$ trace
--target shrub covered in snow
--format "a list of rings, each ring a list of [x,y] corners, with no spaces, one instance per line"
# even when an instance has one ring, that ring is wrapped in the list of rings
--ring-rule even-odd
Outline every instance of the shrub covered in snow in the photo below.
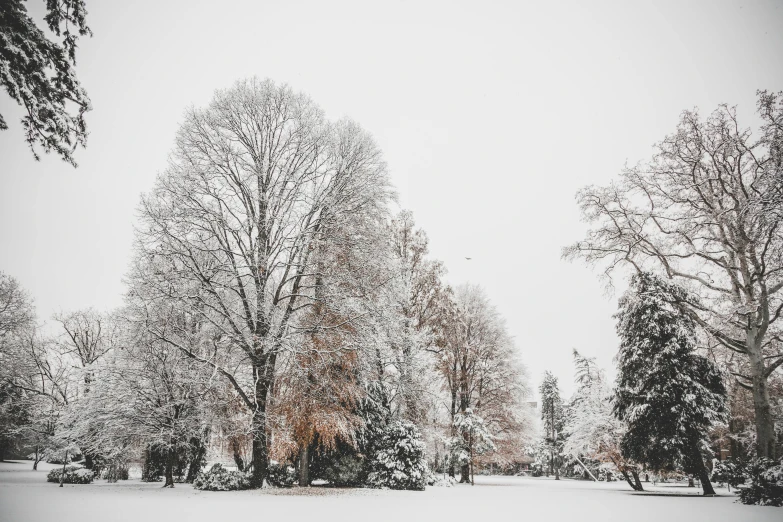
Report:
[[[424,443],[416,426],[409,422],[399,421],[392,421],[385,429],[370,463],[370,471],[367,481],[370,486],[380,488],[416,490],[423,490],[425,486],[425,480],[428,470],[424,454]]]
[[[745,474],[750,482],[747,486],[741,488],[739,493],[740,501],[744,504],[754,504],[774,506],[783,506],[783,461],[777,462],[763,458],[752,460],[746,467]]]
[[[63,483],[72,484],[88,484],[92,482],[94,477],[93,471],[82,467],[70,465],[66,467],[63,479]],[[59,483],[63,472],[63,468],[57,468],[50,471],[47,476],[47,482]]]
[[[208,471],[199,473],[193,483],[195,489],[211,491],[228,491],[250,489],[250,476],[244,472],[228,470],[218,463],[212,466]]]
[[[273,461],[269,463],[268,469],[267,480],[274,487],[285,488],[292,487],[296,482],[297,477],[295,469],[290,466]]]
[[[341,456],[335,459],[324,468],[323,475],[326,480],[331,484],[337,486],[357,486],[362,484],[364,477],[364,473],[365,462],[357,456],[348,454]]]
[[[740,462],[732,460],[727,460],[725,461],[719,462],[715,465],[712,476],[712,480],[721,483],[726,483],[733,487],[736,487],[745,483],[745,466]]]
[[[427,473],[426,482],[427,486],[446,487],[450,487],[456,485],[459,481],[454,477],[448,476],[444,476],[440,474]]]

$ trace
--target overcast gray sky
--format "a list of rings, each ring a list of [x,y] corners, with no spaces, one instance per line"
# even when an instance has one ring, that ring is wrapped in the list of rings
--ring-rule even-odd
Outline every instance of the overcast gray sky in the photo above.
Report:
[[[573,195],[584,184],[606,184],[625,164],[649,158],[653,144],[675,128],[680,111],[698,106],[705,114],[721,103],[737,104],[743,120],[752,125],[756,89],[783,90],[783,1],[594,2],[482,2],[183,1],[87,1],[93,38],[80,40],[77,72],[95,107],[88,115],[89,148],[77,152],[78,170],[51,156],[35,163],[23,140],[20,109],[0,90],[0,110],[11,128],[0,134],[0,269],[18,278],[33,295],[42,319],[57,311],[92,306],[104,310],[121,304],[123,274],[128,266],[137,203],[164,165],[185,107],[206,104],[214,91],[246,76],[270,77],[309,94],[332,117],[350,116],[374,134],[385,154],[403,206],[429,234],[433,256],[446,262],[451,284],[469,281],[483,285],[508,322],[536,387],[547,368],[559,375],[566,394],[572,390],[571,349],[575,347],[609,368],[617,346],[612,319],[617,296],[607,297],[594,272],[580,264],[560,261],[560,249],[584,234]],[[29,0],[31,12],[42,13],[43,0]]]

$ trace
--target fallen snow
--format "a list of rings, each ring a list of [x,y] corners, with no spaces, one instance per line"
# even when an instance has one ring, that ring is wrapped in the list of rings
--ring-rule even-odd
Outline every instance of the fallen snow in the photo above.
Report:
[[[719,498],[705,498],[698,495],[699,490],[680,484],[646,485],[653,493],[686,494],[690,496],[664,496],[635,494],[623,482],[599,483],[581,481],[518,477],[476,477],[476,486],[428,487],[425,492],[383,491],[362,489],[294,488],[285,490],[271,489],[236,492],[207,492],[194,490],[190,485],[179,484],[173,489],[162,489],[160,483],[145,483],[133,480],[110,484],[102,479],[91,485],[67,485],[62,488],[46,481],[46,472],[56,466],[40,463],[38,472],[31,471],[31,462],[0,463],[0,522],[89,522],[159,520],[198,522],[258,520],[379,521],[411,522],[446,520],[482,521],[490,519],[513,520],[629,522],[722,521],[780,521],[783,517],[783,508],[740,505],[724,488],[718,488]]]

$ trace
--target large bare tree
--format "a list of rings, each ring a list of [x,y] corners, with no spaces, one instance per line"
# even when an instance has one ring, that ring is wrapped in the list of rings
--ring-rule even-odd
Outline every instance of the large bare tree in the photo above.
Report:
[[[228,379],[252,417],[253,482],[260,487],[266,474],[268,460],[267,405],[281,352],[297,349],[306,332],[339,327],[326,321],[302,327],[299,319],[321,299],[333,299],[342,290],[338,281],[328,288],[319,253],[329,246],[331,231],[344,231],[354,222],[365,222],[382,217],[390,191],[382,155],[369,135],[351,121],[329,122],[310,98],[267,80],[250,79],[236,83],[232,88],[217,92],[207,109],[190,109],[179,131],[169,167],[159,176],[155,189],[143,199],[137,245],[137,263],[131,275],[131,298],[141,303],[164,302],[198,318],[193,323],[203,324],[202,344],[182,343],[177,327],[150,320],[150,332]],[[360,226],[355,234],[336,234],[342,241],[361,242],[364,234]]]
[[[779,127],[781,108],[760,93],[759,114],[765,124],[758,139],[739,125],[735,108],[723,105],[703,120],[695,110],[682,113],[676,132],[659,143],[651,162],[623,170],[618,181],[606,187],[587,186],[577,196],[584,219],[592,225],[585,239],[565,249],[564,256],[601,264],[608,277],[618,266],[627,265],[636,270],[656,270],[692,289],[701,302],[679,302],[683,312],[689,314],[722,345],[746,358],[745,372],[735,372],[737,383],[753,392],[758,454],[773,457],[776,453],[774,420],[771,412],[767,380],[783,362],[781,327],[783,308],[783,227],[781,222],[780,199],[774,197],[776,179],[780,176],[780,155],[774,146],[774,130]]]

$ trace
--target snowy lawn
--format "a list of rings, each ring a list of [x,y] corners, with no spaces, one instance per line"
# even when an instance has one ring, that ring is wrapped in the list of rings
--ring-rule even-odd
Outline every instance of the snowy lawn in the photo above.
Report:
[[[476,486],[430,487],[424,492],[318,488],[232,492],[203,492],[179,483],[175,489],[162,489],[159,484],[144,483],[133,480],[110,484],[100,480],[91,485],[67,485],[62,488],[46,482],[46,474],[54,465],[40,464],[41,470],[33,472],[29,462],[0,463],[0,522],[38,522],[175,521],[204,522],[231,520],[354,521],[384,521],[407,522],[453,520],[533,520],[550,521],[581,520],[639,522],[712,521],[780,521],[783,517],[783,508],[740,505],[724,488],[717,489],[721,497],[703,498],[696,494],[699,490],[680,484],[649,487],[654,493],[689,494],[693,496],[666,496],[634,494],[624,482],[603,483],[518,477],[476,477]]]

